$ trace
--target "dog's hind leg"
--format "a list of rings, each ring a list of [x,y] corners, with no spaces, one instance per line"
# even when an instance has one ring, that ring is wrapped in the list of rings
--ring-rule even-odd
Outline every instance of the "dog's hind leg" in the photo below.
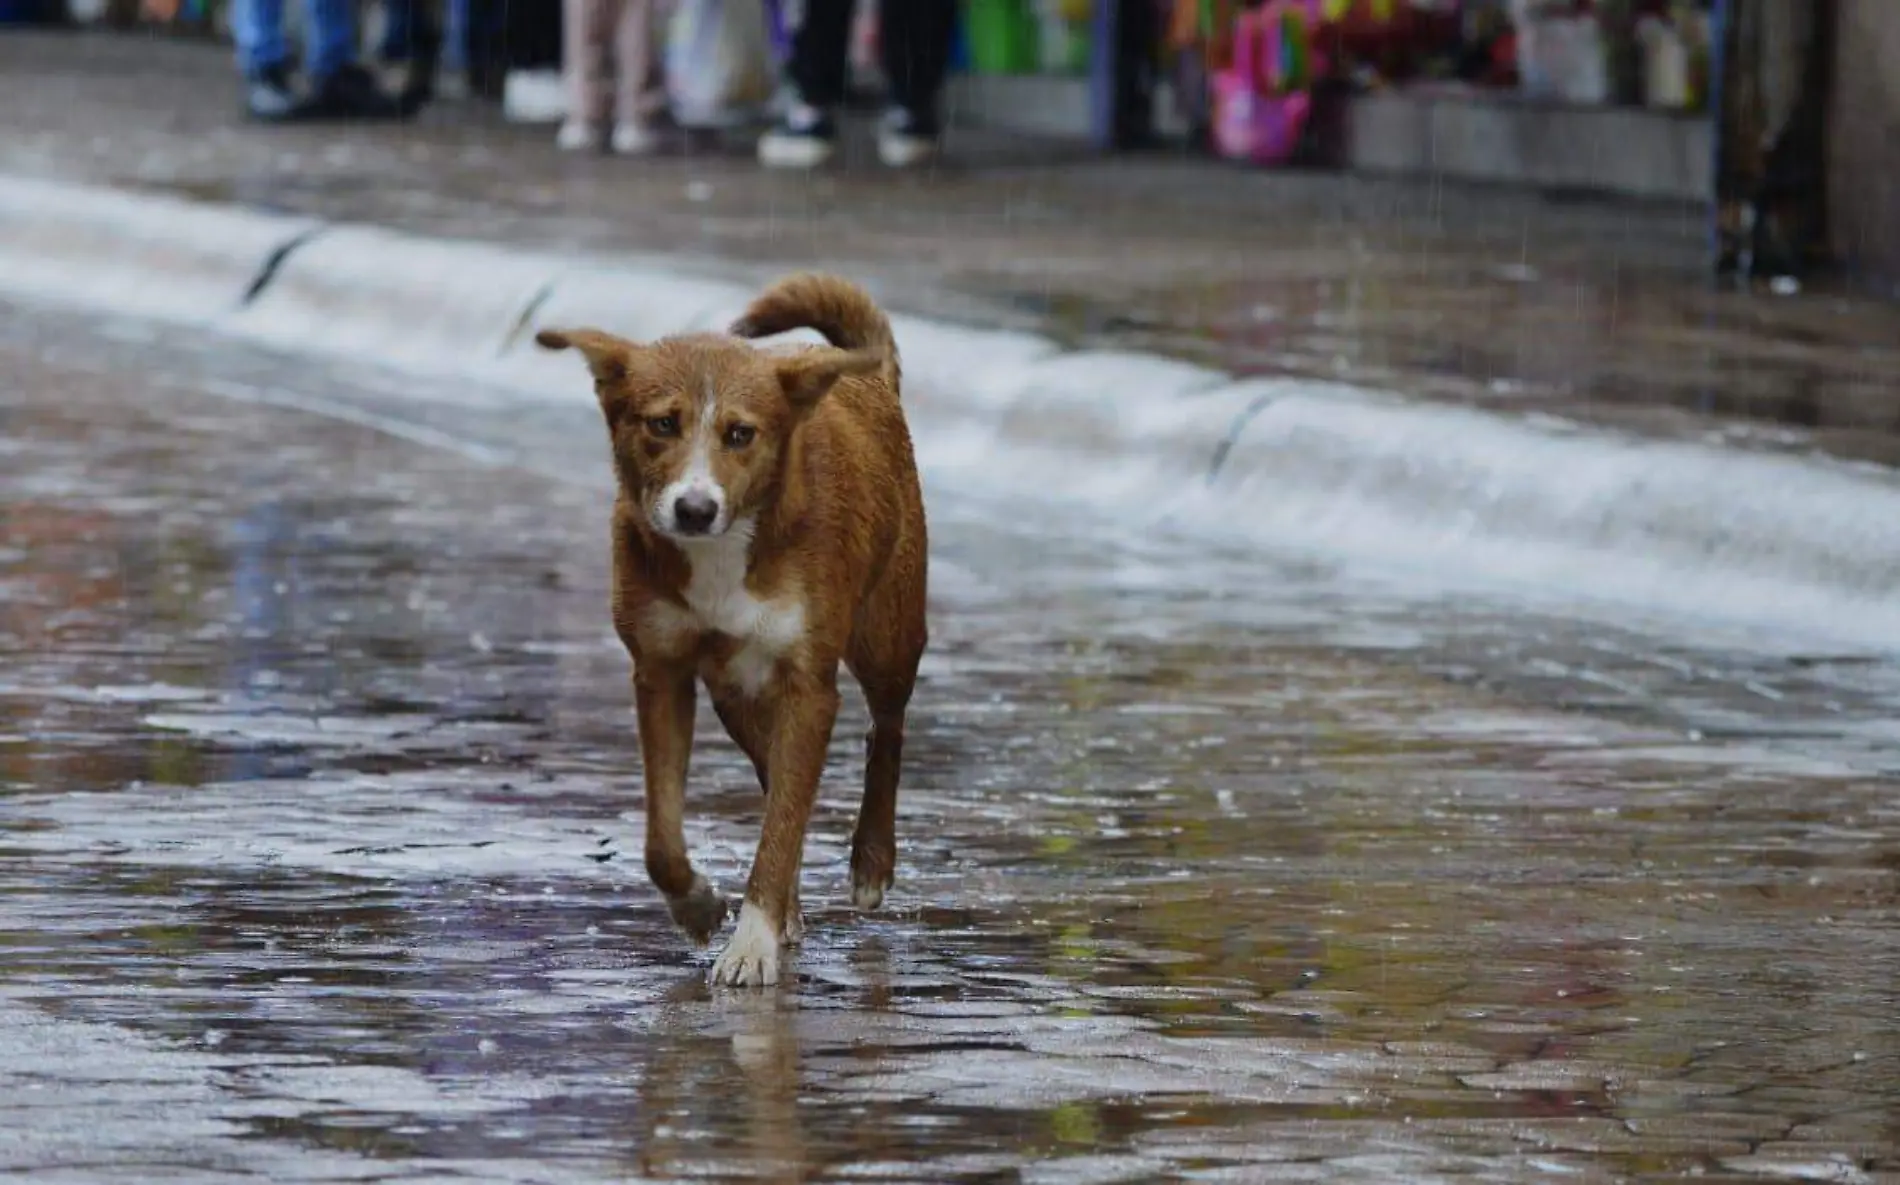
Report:
[[[696,693],[692,669],[643,662],[636,667],[634,686],[645,779],[646,813],[645,863],[650,878],[666,899],[672,917],[697,945],[706,945],[725,920],[728,906],[713,885],[693,868],[684,840],[683,817],[685,784],[692,743]]]
[[[854,907],[868,912],[879,908],[894,879],[896,852],[896,803],[904,739],[905,707],[886,705],[883,710],[873,708],[873,724],[868,736],[863,798],[853,836],[851,861]]]
[[[921,646],[899,658],[881,654],[882,663],[865,654],[852,666],[863,688],[873,721],[867,740],[863,796],[853,837],[851,861],[854,907],[868,912],[879,908],[893,882],[896,859],[896,810],[903,751],[906,714],[921,656]]]
[[[901,543],[883,582],[868,597],[846,652],[846,664],[863,690],[873,721],[867,744],[863,797],[852,842],[853,905],[866,912],[879,908],[893,883],[896,860],[896,810],[904,743],[906,716],[927,642],[924,539],[921,529]]]

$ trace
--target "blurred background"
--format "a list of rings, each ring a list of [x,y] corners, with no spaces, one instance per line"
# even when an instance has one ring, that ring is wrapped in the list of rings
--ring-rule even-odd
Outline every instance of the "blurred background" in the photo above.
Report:
[[[1713,201],[1721,267],[1789,273],[1828,259],[1891,285],[1900,271],[1888,207],[1893,108],[1880,66],[1897,37],[1887,7],[1863,0],[1341,0],[1256,4],[1218,0],[969,0],[956,6],[947,103],[959,123],[1121,149],[1168,142],[1265,166],[1318,162],[1369,171],[1563,187],[1606,194]],[[360,5],[365,48],[385,44],[391,22],[433,27],[446,91],[503,106],[510,119],[560,119],[561,4],[464,0],[399,0]],[[16,25],[63,24],[192,39],[229,37],[229,0],[11,0],[0,19]],[[1272,132],[1214,137],[1215,110],[1256,17],[1265,37],[1249,88],[1286,110]],[[880,90],[877,5],[862,5],[849,38],[854,96],[868,103]],[[786,57],[801,0],[771,0],[776,53]],[[288,4],[290,29],[302,26],[302,6]]]

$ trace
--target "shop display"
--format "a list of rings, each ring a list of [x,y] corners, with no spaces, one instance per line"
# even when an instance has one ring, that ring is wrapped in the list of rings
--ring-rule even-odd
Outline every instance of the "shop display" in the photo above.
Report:
[[[1093,52],[1092,27],[1095,15],[1095,0],[964,0],[962,15],[969,70],[978,74],[1022,75],[1027,74],[1081,76],[1088,72]]]
[[[1600,105],[1610,101],[1609,56],[1602,28],[1593,15],[1575,10],[1573,6],[1537,0],[1514,0],[1513,9],[1520,88],[1529,97],[1558,100],[1581,105]]]
[[[1090,27],[1093,16],[1093,0],[1035,0],[1034,8],[1037,20],[1039,66],[1043,72],[1081,74],[1088,70],[1092,45]]]
[[[668,24],[665,48],[666,86],[674,117],[683,127],[716,128],[746,123],[758,117],[772,97],[778,82],[778,65],[773,54],[771,14],[762,0],[685,0],[677,5]]]
[[[1227,158],[1265,164],[1282,164],[1292,159],[1298,150],[1312,113],[1312,83],[1328,65],[1313,37],[1323,21],[1322,0],[1276,0],[1240,14],[1234,22],[1231,64],[1213,74],[1213,142],[1217,151]]]
[[[1711,0],[1189,0],[1174,0],[1167,27],[1167,48],[1176,59],[1175,78],[1206,89],[1208,141],[1223,155],[1265,163],[1293,158],[1317,94],[1324,88],[1366,89],[1423,84],[1472,94],[1517,94],[1532,100],[1582,106],[1639,105],[1665,111],[1699,112],[1707,108]],[[1192,94],[1181,106],[1191,114],[1201,110]]]

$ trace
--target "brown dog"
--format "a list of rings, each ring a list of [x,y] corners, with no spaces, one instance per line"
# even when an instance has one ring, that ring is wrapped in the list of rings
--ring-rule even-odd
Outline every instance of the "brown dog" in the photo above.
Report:
[[[702,946],[726,918],[726,901],[691,865],[683,837],[682,808],[699,679],[729,735],[751,759],[767,797],[762,834],[733,937],[712,968],[715,983],[769,985],[779,978],[781,948],[802,936],[798,886],[804,838],[839,705],[837,674],[841,661],[861,685],[873,719],[860,813],[852,843],[853,902],[875,910],[894,879],[895,811],[906,711],[925,644],[926,528],[920,486],[899,394],[900,370],[888,320],[863,291],[841,278],[801,274],[764,292],[727,335],[689,335],[639,345],[596,330],[544,331],[536,339],[547,349],[578,348],[587,358],[610,432],[619,490],[613,522],[613,621],[631,656],[647,797],[646,867],[679,925]],[[764,350],[736,338],[765,337],[800,327],[816,328],[832,345]]]

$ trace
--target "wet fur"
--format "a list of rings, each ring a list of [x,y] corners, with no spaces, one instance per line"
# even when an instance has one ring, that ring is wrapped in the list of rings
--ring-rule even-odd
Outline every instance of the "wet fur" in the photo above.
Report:
[[[837,673],[841,663],[861,685],[872,716],[861,807],[852,845],[853,900],[861,909],[877,908],[894,877],[896,801],[906,713],[925,646],[926,526],[920,486],[900,397],[900,370],[887,319],[859,288],[836,277],[802,274],[764,292],[727,335],[688,335],[640,345],[595,330],[545,331],[536,339],[548,349],[576,348],[586,355],[613,441],[619,489],[613,520],[613,621],[631,656],[647,796],[646,868],[681,926],[701,944],[725,921],[725,903],[690,861],[683,838],[683,797],[699,682],[707,687],[715,714],[751,761],[767,797],[765,820],[734,939],[715,966],[714,979],[739,985],[776,982],[781,948],[800,934],[798,883],[805,833],[839,705]],[[655,500],[691,470],[675,438],[656,438],[651,425],[666,414],[692,420],[693,434],[743,420],[757,431],[749,446],[699,458],[728,502],[717,539],[681,539],[663,529],[668,509]],[[764,350],[745,341],[802,327],[818,329],[831,345]],[[715,408],[720,423],[704,429],[696,418]]]

